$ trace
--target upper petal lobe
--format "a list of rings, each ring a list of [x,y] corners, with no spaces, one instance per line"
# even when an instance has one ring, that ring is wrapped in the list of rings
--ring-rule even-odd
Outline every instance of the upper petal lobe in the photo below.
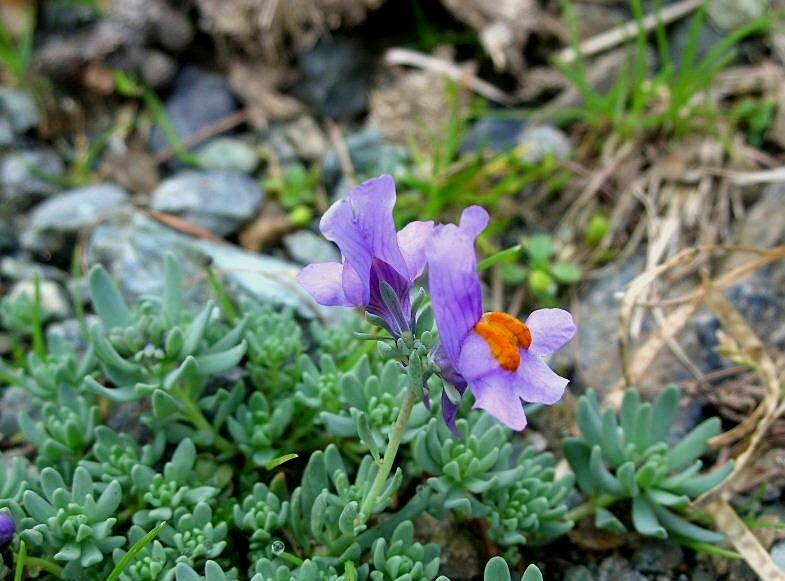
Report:
[[[525,321],[530,330],[532,337],[532,343],[529,348],[530,352],[536,355],[547,356],[564,346],[575,337],[576,327],[572,315],[566,310],[554,308],[534,310]]]
[[[426,262],[425,250],[427,241],[434,228],[434,224],[431,220],[426,222],[420,221],[414,221],[407,225],[397,233],[397,242],[407,266],[409,277],[409,282],[413,281],[423,273]]]

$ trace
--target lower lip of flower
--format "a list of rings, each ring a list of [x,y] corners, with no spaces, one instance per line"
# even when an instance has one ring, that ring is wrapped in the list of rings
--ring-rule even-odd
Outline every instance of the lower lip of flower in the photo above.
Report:
[[[520,352],[521,348],[527,349],[531,346],[532,338],[530,330],[526,324],[511,315],[501,312],[487,312],[481,319],[474,328],[475,332],[486,340],[494,357],[503,369],[512,372],[516,371],[520,365],[521,359]]]

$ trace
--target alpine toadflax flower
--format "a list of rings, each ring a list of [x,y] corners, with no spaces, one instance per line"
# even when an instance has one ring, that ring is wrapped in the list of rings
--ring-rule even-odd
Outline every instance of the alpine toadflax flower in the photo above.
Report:
[[[333,204],[321,219],[320,228],[323,235],[338,246],[342,255],[342,263],[331,262],[307,265],[297,276],[298,283],[307,290],[318,303],[325,306],[343,306],[364,307],[371,314],[381,318],[392,335],[399,337],[412,329],[410,292],[413,281],[421,275],[425,266],[425,243],[433,229],[433,222],[412,222],[396,233],[393,217],[393,209],[396,199],[395,185],[391,176],[384,175],[363,183],[353,190],[347,197]]]
[[[0,545],[3,545],[7,543],[12,539],[16,529],[15,523],[12,517],[7,513],[3,511],[0,511]]]
[[[503,312],[483,312],[481,284],[477,270],[475,240],[488,224],[488,213],[477,205],[464,210],[459,226],[451,224],[436,227],[428,241],[426,251],[431,301],[440,338],[440,344],[437,360],[442,369],[442,376],[462,394],[468,386],[475,398],[475,408],[483,409],[514,430],[522,430],[527,424],[521,401],[534,403],[553,404],[562,397],[568,380],[554,373],[543,359],[569,342],[574,336],[576,329],[571,315],[563,309],[542,309],[532,312],[525,322]],[[443,410],[446,421],[453,431],[457,405],[444,393]]]

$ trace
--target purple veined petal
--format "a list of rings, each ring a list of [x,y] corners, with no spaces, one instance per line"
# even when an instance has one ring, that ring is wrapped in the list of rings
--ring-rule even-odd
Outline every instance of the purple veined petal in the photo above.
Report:
[[[476,205],[466,207],[462,213],[460,224],[461,230],[474,239],[485,230],[489,222],[489,214],[485,209]]]
[[[525,401],[531,403],[554,404],[562,398],[569,380],[556,374],[541,358],[522,348],[521,353],[521,363],[516,373],[515,389],[515,393]]]
[[[343,285],[344,267],[338,263],[329,262],[308,265],[297,275],[296,280],[314,299],[318,303],[325,306],[351,306],[344,293]]]
[[[522,430],[528,425],[521,401],[515,393],[515,375],[500,369],[499,373],[493,373],[470,383],[470,388],[475,397],[474,409],[481,408],[512,429],[518,431]]]
[[[532,342],[528,351],[534,355],[547,356],[564,346],[574,338],[576,331],[576,327],[571,314],[566,310],[554,308],[534,310],[525,321],[530,330],[532,337]]]
[[[370,299],[370,275],[373,259],[378,258],[384,261],[401,274],[408,275],[408,269],[398,246],[397,235],[393,219],[393,208],[396,200],[395,185],[391,176],[385,175],[378,178],[367,181],[355,188],[348,197],[333,204],[324,215],[320,223],[320,228],[325,238],[336,243],[346,261],[350,262],[362,286],[362,304],[366,304]],[[350,300],[354,301],[358,297],[351,296]]]
[[[456,367],[462,342],[482,317],[482,290],[476,267],[476,257],[474,245],[474,237],[466,234],[454,224],[435,227],[426,247],[426,254],[429,271],[428,275],[432,306],[441,342],[447,356]]]
[[[434,228],[434,221],[429,221],[425,222],[421,221],[414,221],[407,225],[397,233],[397,242],[407,266],[409,275],[409,282],[413,281],[423,273],[426,264],[425,247],[427,241]]]
[[[353,306],[364,306],[369,302],[366,298],[366,292],[369,292],[369,280],[362,280],[350,261],[345,260],[343,264],[342,284],[344,293],[346,297],[347,303]]]

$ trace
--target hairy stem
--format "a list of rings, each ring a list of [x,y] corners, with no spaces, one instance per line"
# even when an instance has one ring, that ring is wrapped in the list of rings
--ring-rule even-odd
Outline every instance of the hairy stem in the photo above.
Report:
[[[410,387],[406,394],[403,405],[400,410],[396,422],[390,435],[389,441],[385,452],[382,464],[362,505],[360,511],[361,515],[367,519],[371,514],[375,507],[379,497],[390,474],[405,430],[408,424],[409,418],[416,400],[416,392]]]

